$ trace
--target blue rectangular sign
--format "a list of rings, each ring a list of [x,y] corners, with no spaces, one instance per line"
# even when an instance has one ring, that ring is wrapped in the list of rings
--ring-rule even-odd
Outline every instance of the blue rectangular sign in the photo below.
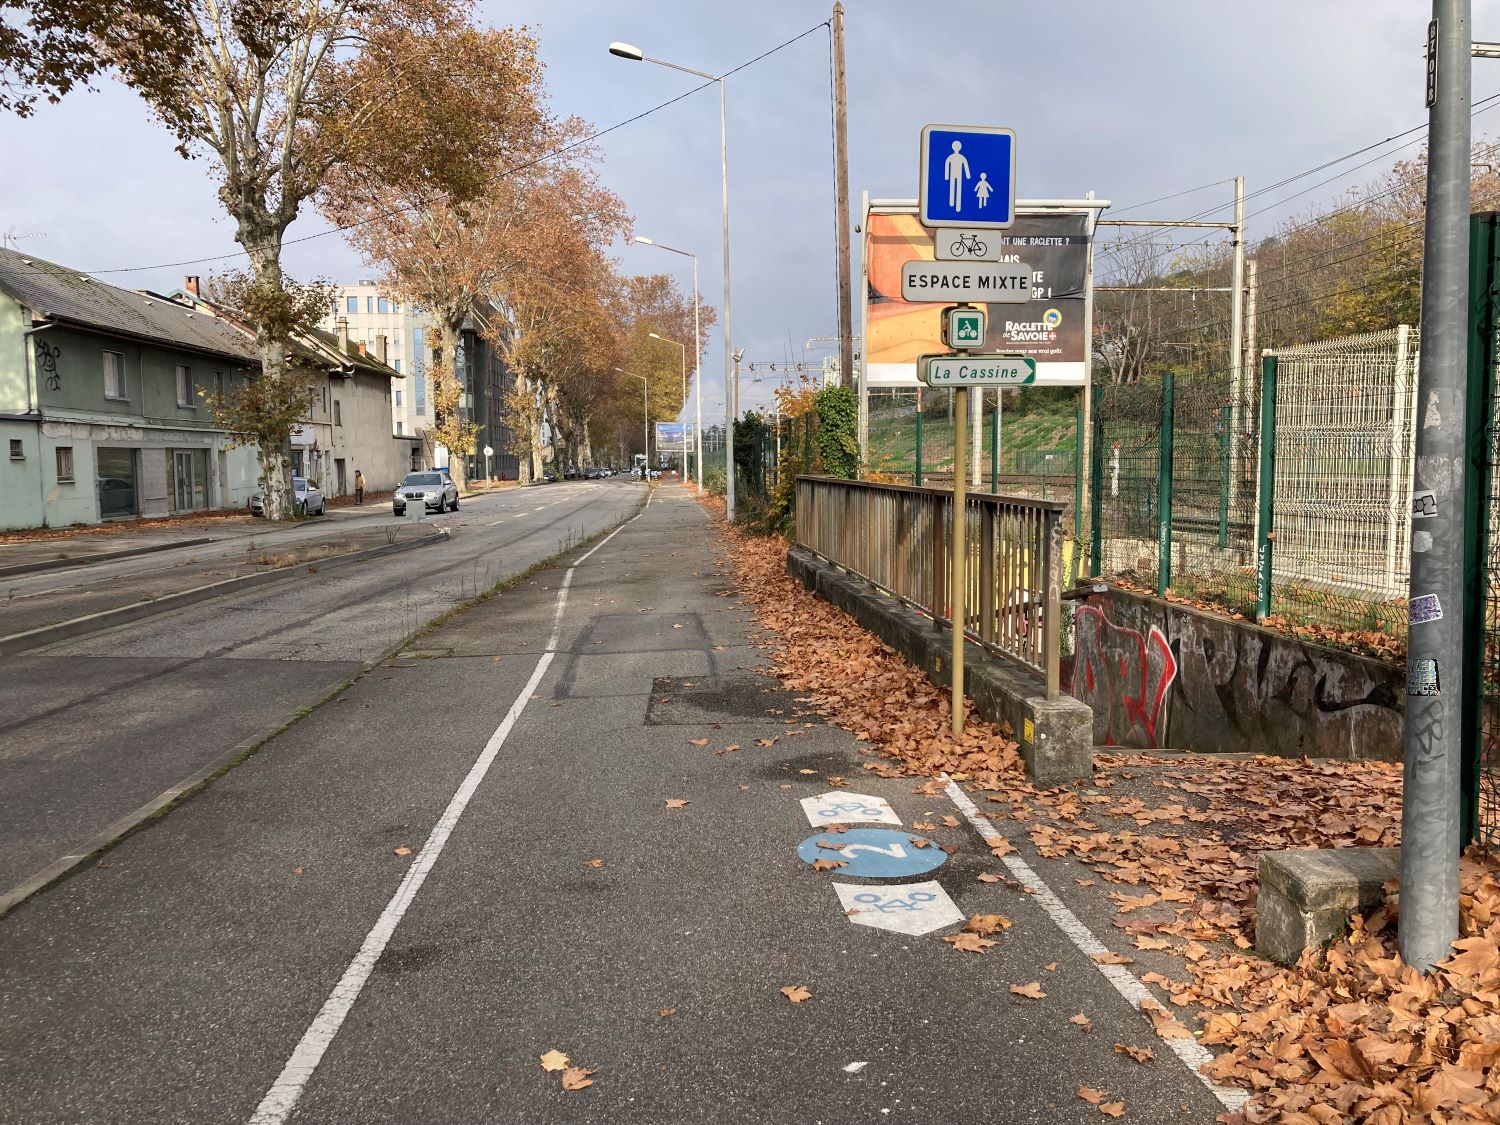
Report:
[[[1002,127],[928,125],[921,132],[920,221],[925,226],[999,228],[1011,226],[1015,216],[1015,133]]]

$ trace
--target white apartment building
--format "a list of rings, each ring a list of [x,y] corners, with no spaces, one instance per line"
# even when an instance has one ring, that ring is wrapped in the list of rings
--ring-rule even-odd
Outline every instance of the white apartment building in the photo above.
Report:
[[[333,311],[320,327],[337,334],[343,322],[347,324],[348,338],[355,345],[364,344],[370,354],[385,361],[406,378],[393,384],[392,413],[393,433],[398,436],[420,437],[432,417],[425,368],[430,349],[424,337],[432,330],[424,314],[416,307],[388,296],[373,281],[361,280],[357,284],[340,287],[336,292]],[[384,337],[385,353],[379,347],[380,337]]]

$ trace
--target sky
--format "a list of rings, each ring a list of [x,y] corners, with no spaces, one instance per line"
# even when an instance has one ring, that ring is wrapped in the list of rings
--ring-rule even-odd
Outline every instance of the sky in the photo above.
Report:
[[[950,0],[942,6],[899,0],[846,0],[850,191],[856,213],[861,196],[915,197],[919,130],[928,122],[1005,125],[1016,130],[1020,198],[1079,197],[1091,189],[1130,218],[1183,218],[1232,200],[1231,179],[1245,175],[1251,239],[1417,151],[1416,134],[1275,191],[1258,190],[1425,122],[1423,46],[1430,7],[1419,0],[1261,0],[1254,4],[1184,0],[1082,0],[1065,6],[1034,0]],[[632,42],[654,57],[718,75],[812,29],[816,30],[727,79],[733,345],[750,361],[820,360],[832,345],[808,342],[837,332],[829,34],[830,0],[487,0],[476,9],[484,24],[529,26],[538,36],[553,110],[608,128],[702,84],[687,74],[607,54],[610,41]],[[130,287],[171,288],[183,277],[243,264],[216,195],[211,160],[184,161],[139,98],[107,80],[27,119],[0,118],[0,230],[17,248]],[[635,233],[697,253],[703,302],[723,309],[718,94],[712,86],[600,138],[601,176],[635,214]],[[348,282],[376,274],[309,206],[290,230],[286,266],[294,276]],[[689,293],[693,274],[687,259],[641,245],[614,248],[623,271],[671,273]],[[716,327],[702,357],[704,424],[723,416],[724,344]],[[1500,40],[1500,0],[1475,0],[1475,38]],[[1475,60],[1475,100],[1500,91],[1500,61]],[[774,375],[742,382],[742,410],[769,402]],[[1499,103],[1474,119],[1476,136],[1500,134]],[[1215,187],[1143,207],[1133,205],[1216,183]]]

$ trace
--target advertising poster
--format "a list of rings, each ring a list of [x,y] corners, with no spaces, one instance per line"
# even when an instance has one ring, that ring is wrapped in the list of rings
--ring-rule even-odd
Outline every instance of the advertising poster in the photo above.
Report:
[[[1085,288],[1088,257],[1088,215],[1083,212],[1020,213],[1009,229],[984,232],[983,237],[999,244],[1001,261],[1023,263],[1032,271],[1033,300],[1025,304],[988,304],[988,331],[983,352],[1030,356],[1037,361],[1036,385],[1083,385],[1087,376],[1087,348],[1091,333],[1086,322]],[[946,351],[941,339],[943,303],[910,303],[901,299],[901,268],[907,260],[935,260],[934,236],[955,239],[958,232],[924,228],[914,213],[870,211],[864,236],[867,272],[865,357],[869,387],[917,387],[916,357]]]
[[[656,450],[662,453],[673,453],[694,452],[694,423],[672,422],[657,422],[656,427]]]

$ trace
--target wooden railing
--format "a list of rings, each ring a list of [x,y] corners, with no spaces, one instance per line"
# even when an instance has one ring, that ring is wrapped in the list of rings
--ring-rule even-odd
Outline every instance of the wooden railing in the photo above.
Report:
[[[936,624],[951,623],[950,550],[953,497],[949,490],[865,482],[826,477],[802,476],[797,479],[796,543],[928,614]],[[1056,698],[1058,686],[1063,503],[972,492],[965,500],[968,552],[965,633],[988,649],[1019,661],[1044,677],[1047,698]]]

